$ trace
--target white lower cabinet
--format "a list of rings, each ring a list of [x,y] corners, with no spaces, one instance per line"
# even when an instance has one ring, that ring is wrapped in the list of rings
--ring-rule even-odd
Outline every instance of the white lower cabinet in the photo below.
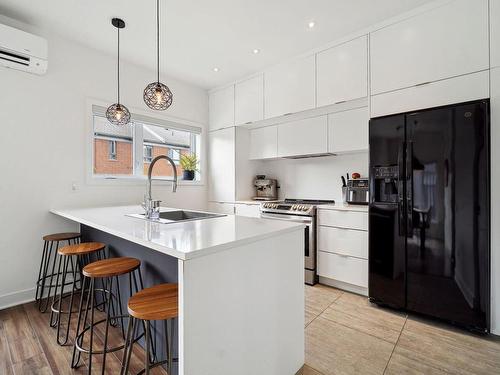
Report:
[[[368,211],[337,209],[319,209],[318,214],[318,273],[320,281],[342,289],[366,295],[368,286]]]
[[[318,213],[318,224],[321,226],[329,226],[341,228],[346,228],[362,230],[368,231],[368,213],[364,211],[336,210],[331,210],[321,209]]]
[[[338,254],[319,251],[318,254],[318,272],[319,276],[364,288],[368,288],[368,260],[346,256]]]
[[[235,206],[235,214],[241,216],[253,217],[258,218],[260,217],[260,205],[258,204],[252,204],[236,203]]]
[[[219,202],[208,202],[208,211],[211,212],[219,213],[224,214],[234,214],[235,212],[235,205],[231,203]]]
[[[368,232],[359,230],[321,226],[318,229],[318,251],[333,252],[339,254],[366,259],[368,259]]]

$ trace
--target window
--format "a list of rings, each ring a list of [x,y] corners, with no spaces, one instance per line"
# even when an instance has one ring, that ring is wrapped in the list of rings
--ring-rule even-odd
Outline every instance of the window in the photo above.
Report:
[[[175,164],[179,165],[180,163],[181,150],[179,149],[169,149],[169,153],[168,155],[175,163]]]
[[[116,150],[117,144],[115,140],[110,140],[112,141],[108,141],[108,156],[109,160],[117,160],[117,152]]]
[[[144,149],[144,162],[147,163],[151,163],[151,162],[153,159],[153,146],[149,145],[145,145],[143,151]]]
[[[94,175],[114,176],[133,176],[133,126],[129,124],[123,127],[117,127],[109,123],[105,117],[101,116],[94,116],[94,131],[93,154],[94,158],[93,163],[93,171]]]
[[[149,167],[153,159],[160,155],[167,155],[175,162],[178,177],[182,179],[183,171],[180,165],[180,156],[195,154],[200,161],[201,128],[162,119],[158,119],[132,113],[132,121],[124,126],[114,126],[105,117],[106,108],[94,105],[92,109],[93,113],[93,171],[92,175],[98,177],[114,178],[123,177],[144,179],[147,175]],[[172,166],[166,160],[160,160],[154,167],[152,175],[158,179],[170,179],[174,174]],[[200,172],[196,172],[195,181],[200,181]],[[199,163],[196,169],[200,169]]]

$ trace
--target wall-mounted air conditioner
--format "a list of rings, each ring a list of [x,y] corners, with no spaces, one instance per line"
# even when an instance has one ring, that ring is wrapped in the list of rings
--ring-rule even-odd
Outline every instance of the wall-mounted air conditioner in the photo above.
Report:
[[[48,60],[48,53],[47,40],[35,35],[4,25],[0,24],[0,66],[28,72],[36,74],[45,74],[47,70]]]

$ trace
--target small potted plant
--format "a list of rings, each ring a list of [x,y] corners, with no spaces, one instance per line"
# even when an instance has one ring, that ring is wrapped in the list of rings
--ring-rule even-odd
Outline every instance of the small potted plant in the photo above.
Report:
[[[180,164],[183,170],[183,180],[194,180],[195,176],[195,172],[199,170],[197,168],[199,161],[198,163],[197,156],[194,154],[184,154],[180,156]]]

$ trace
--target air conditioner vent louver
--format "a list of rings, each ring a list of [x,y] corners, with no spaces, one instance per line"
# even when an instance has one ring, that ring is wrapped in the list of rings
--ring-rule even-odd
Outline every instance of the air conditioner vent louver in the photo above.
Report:
[[[29,66],[30,60],[30,58],[25,56],[3,50],[0,49],[0,59],[14,63],[17,63],[25,66]]]

